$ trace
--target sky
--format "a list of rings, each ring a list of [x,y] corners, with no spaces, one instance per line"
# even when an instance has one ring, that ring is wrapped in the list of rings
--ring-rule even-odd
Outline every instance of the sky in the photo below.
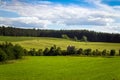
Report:
[[[71,30],[79,30],[84,29],[91,30],[99,32],[116,33],[120,33],[120,0],[0,0],[0,26],[10,26],[22,28],[30,28],[43,29],[66,30],[64,29]]]

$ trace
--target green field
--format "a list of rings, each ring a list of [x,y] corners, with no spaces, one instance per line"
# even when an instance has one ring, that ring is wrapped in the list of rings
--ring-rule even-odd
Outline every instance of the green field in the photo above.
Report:
[[[7,64],[1,64],[0,62],[0,80],[120,80],[120,57],[89,57],[71,56],[28,56],[26,57],[25,57],[21,60],[15,60],[7,62]],[[76,48],[87,48],[103,50],[104,49],[110,50],[111,49],[115,49],[117,52],[120,48],[120,43],[112,43],[94,42],[86,42],[88,43],[82,42],[75,42],[75,41],[58,38],[39,37],[16,37],[0,36],[0,43],[4,42],[5,41],[11,42],[14,44],[19,44],[23,47],[27,49],[33,48],[38,49],[43,49],[47,47],[51,47],[52,45],[56,45],[62,48],[62,49],[66,49],[67,46],[70,45],[76,46]]]
[[[36,57],[26,57],[22,60],[15,61],[15,62],[10,64],[6,64],[0,65],[0,80],[120,80],[120,57],[109,58],[93,57],[85,57],[61,56],[43,56],[40,56]]]
[[[72,45],[77,47],[75,48],[81,48],[86,49],[84,48],[99,49],[99,50],[108,49],[106,50],[114,49],[118,51],[120,48],[120,43],[111,43],[97,42],[86,42],[88,43],[82,42],[78,42],[70,40],[63,39],[59,38],[55,38],[41,37],[10,37],[0,36],[0,42],[7,41],[11,42],[15,44],[19,44],[23,47],[27,49],[34,48],[39,49],[43,49],[47,47],[52,47],[50,46],[56,45],[62,48],[62,49],[66,49],[67,46]]]

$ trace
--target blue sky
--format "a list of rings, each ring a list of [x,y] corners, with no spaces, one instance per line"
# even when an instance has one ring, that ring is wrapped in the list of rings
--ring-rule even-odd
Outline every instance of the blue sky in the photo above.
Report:
[[[1,0],[0,3],[0,25],[10,26],[26,28],[31,28],[50,29],[78,29],[85,29],[97,31],[101,32],[116,33],[120,33],[120,0]]]

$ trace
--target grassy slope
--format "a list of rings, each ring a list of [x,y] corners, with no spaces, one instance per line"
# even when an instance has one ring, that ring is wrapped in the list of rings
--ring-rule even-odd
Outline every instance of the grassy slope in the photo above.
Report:
[[[1,42],[4,41],[8,41],[13,43],[22,45],[23,47],[27,49],[34,48],[39,49],[39,48],[43,49],[47,47],[50,47],[55,44],[56,45],[62,48],[63,49],[67,49],[65,48],[69,45],[73,45],[77,47],[78,48],[85,48],[98,49],[102,50],[104,49],[111,50],[109,49],[114,49],[118,51],[120,49],[119,46],[120,48],[120,43],[110,43],[96,42],[87,42],[87,44],[84,42],[77,42],[69,40],[62,39],[58,38],[53,38],[41,37],[37,38],[39,37],[10,37],[0,36],[0,40]]]
[[[120,64],[119,66],[120,59],[119,57],[111,58],[92,57],[80,57],[62,56],[55,56],[57,57],[50,56],[48,57],[43,56],[39,57],[27,57],[27,59],[18,61],[16,63],[12,64],[10,64],[0,65],[0,80],[120,80]]]

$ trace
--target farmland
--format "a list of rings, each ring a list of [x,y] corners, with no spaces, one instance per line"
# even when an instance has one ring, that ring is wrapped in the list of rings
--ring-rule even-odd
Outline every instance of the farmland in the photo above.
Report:
[[[90,57],[72,56],[24,56],[23,59],[17,60],[11,60],[6,63],[8,64],[4,64],[0,63],[0,80],[120,80],[120,68],[119,61],[120,63],[120,58],[119,56],[109,57]],[[51,47],[52,45],[56,45],[62,48],[63,49],[67,49],[65,48],[69,45],[72,45],[76,47],[77,48],[83,48],[83,49],[87,48],[103,50],[104,49],[110,50],[111,49],[115,49],[117,52],[119,49],[120,43],[112,43],[94,42],[80,42],[58,38],[40,37],[16,37],[0,36],[0,43],[6,41],[10,42],[14,44],[19,44],[23,47],[29,50],[31,48],[39,49],[43,49],[47,47]]]
[[[78,42],[70,40],[68,40],[60,38],[56,38],[42,37],[9,37],[5,36],[7,37],[0,36],[0,42],[9,41],[7,42],[12,42],[14,44],[19,44],[23,47],[27,49],[33,48],[38,49],[43,49],[47,47],[50,47],[54,45],[61,47],[62,49],[66,49],[67,46],[71,45],[76,47],[77,48],[81,48],[85,49],[86,48],[97,49],[101,50],[105,49],[109,50],[112,49],[119,50],[120,44],[120,43],[112,43],[98,42],[86,42],[88,43],[84,42]]]
[[[85,57],[61,56],[41,56],[37,57],[26,57],[22,60],[15,61],[15,62],[10,64],[6,64],[0,65],[0,80],[120,80],[120,64],[119,66],[120,58],[118,57],[109,58],[95,57]]]

